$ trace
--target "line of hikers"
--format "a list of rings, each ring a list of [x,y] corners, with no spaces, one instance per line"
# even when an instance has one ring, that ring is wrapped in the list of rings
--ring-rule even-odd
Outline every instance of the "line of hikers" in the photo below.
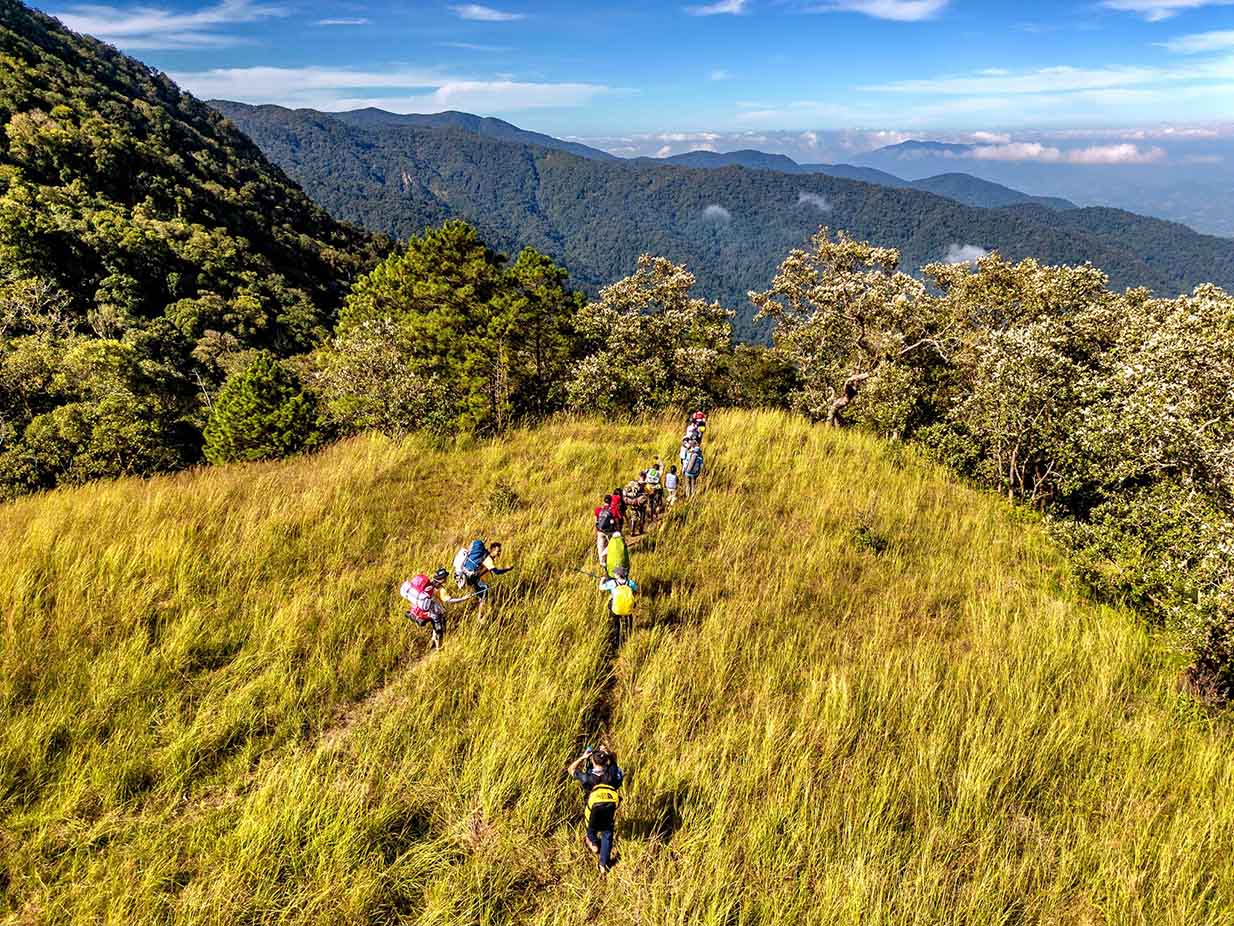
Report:
[[[609,595],[608,607],[617,641],[632,630],[638,584],[630,575],[630,548],[625,539],[645,533],[653,523],[683,497],[693,497],[704,466],[702,441],[707,425],[707,414],[698,410],[688,418],[678,457],[680,468],[673,464],[666,472],[660,459],[636,479],[603,498],[603,503],[595,509],[596,550],[604,575],[579,570],[599,581],[599,590]],[[431,627],[431,647],[439,649],[446,631],[446,606],[479,599],[478,616],[481,621],[489,589],[486,578],[509,572],[514,566],[498,567],[503,545],[478,539],[458,551],[453,562],[453,574],[460,596],[451,598],[444,589],[450,573],[440,567],[433,575],[419,574],[403,582],[399,593],[412,605],[406,615],[419,625]],[[606,874],[611,867],[614,829],[624,775],[612,750],[603,745],[596,749],[589,747],[569,764],[566,772],[578,781],[584,793],[586,812],[586,845],[598,858],[599,871]]]
[[[599,589],[609,595],[609,607],[615,638],[619,640],[632,631],[637,583],[630,575],[630,551],[623,528],[628,528],[631,537],[644,533],[655,520],[676,504],[683,488],[685,498],[693,497],[704,466],[702,441],[707,425],[706,413],[698,410],[688,419],[679,454],[681,470],[674,464],[665,473],[660,459],[630,483],[606,496],[595,510],[596,552],[605,574],[599,577]],[[621,801],[621,787],[624,776],[611,749],[604,746],[594,750],[590,747],[567,767],[567,772],[579,782],[584,794],[587,847],[598,856],[599,872],[605,875],[611,868],[616,813]]]

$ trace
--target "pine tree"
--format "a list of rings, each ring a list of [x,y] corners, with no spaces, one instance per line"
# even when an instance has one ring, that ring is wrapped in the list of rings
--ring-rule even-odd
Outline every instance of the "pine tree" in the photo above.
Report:
[[[306,448],[317,442],[319,435],[315,428],[314,402],[302,392],[295,377],[269,354],[259,354],[247,368],[228,378],[218,396],[205,431],[205,456],[212,463],[264,460],[284,456]]]

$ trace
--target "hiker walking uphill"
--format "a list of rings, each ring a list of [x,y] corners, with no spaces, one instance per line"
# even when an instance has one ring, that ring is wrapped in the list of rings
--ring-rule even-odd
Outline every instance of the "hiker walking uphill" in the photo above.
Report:
[[[629,577],[628,567],[618,566],[610,571],[610,576],[600,580],[599,586],[600,590],[609,593],[609,610],[612,621],[612,627],[614,638],[618,643],[632,632],[636,599],[635,594],[638,589],[637,583]]]
[[[514,567],[497,567],[496,562],[502,551],[502,543],[494,543],[490,546],[486,546],[483,540],[476,539],[469,547],[460,549],[456,555],[453,565],[456,583],[460,589],[467,588],[473,590],[470,596],[480,600],[476,618],[483,620],[484,609],[490,587],[485,580],[489,576],[498,576],[511,571]]]
[[[597,553],[601,565],[605,564],[607,551],[612,535],[620,531],[621,525],[620,517],[613,512],[612,495],[606,495],[601,506],[595,508],[595,518]]]
[[[467,600],[468,596],[452,598],[446,596],[444,586],[449,573],[443,568],[439,568],[431,579],[425,574],[419,574],[401,584],[400,594],[411,606],[406,615],[420,626],[431,626],[431,647],[439,650],[446,630],[446,618],[445,605],[454,604]]]
[[[703,471],[704,462],[702,447],[695,443],[685,450],[685,458],[683,464],[683,474],[685,478],[685,494],[687,498],[692,497],[696,490],[696,483]]]
[[[578,781],[584,793],[586,832],[584,839],[590,851],[598,856],[598,870],[605,875],[611,868],[616,813],[621,801],[620,789],[624,776],[613,754],[603,747],[594,750],[589,747],[568,766],[567,773]]]
[[[648,499],[648,508],[650,517],[654,519],[664,512],[664,498],[662,492],[662,476],[663,464],[658,458],[654,465],[645,472],[644,479],[644,489]]]

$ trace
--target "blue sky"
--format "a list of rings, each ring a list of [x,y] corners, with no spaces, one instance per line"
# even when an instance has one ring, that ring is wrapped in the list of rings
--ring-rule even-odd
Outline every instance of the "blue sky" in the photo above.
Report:
[[[698,0],[684,3],[497,0],[480,3],[369,0],[153,0],[113,5],[47,0],[40,5],[73,28],[101,37],[171,75],[198,95],[333,110],[372,105],[403,112],[457,109],[506,118],[526,127],[639,151],[732,146],[732,140],[793,134],[806,149],[812,130],[831,147],[947,133],[996,145],[1031,141],[1029,132],[1234,124],[1234,0],[1039,0],[1033,4],[968,0]]]

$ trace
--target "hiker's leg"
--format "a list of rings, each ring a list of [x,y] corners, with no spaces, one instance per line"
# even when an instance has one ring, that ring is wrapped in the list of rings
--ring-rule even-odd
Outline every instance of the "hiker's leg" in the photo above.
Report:
[[[611,866],[611,856],[613,840],[613,831],[611,829],[600,832],[599,836],[599,864],[607,869]]]
[[[606,559],[607,548],[609,543],[609,537],[607,534],[597,531],[597,551],[599,560],[602,565]]]
[[[598,853],[600,846],[600,835],[593,829],[589,819],[585,836],[585,840],[590,850],[594,853]]]

